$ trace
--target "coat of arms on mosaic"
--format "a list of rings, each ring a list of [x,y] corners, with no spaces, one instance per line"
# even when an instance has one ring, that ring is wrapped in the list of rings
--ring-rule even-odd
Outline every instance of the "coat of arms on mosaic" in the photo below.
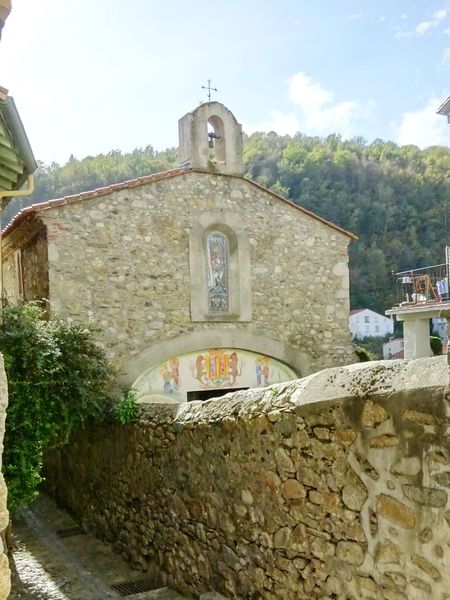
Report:
[[[240,362],[237,352],[227,352],[222,349],[212,349],[202,354],[197,355],[193,370],[194,378],[205,387],[210,387],[233,386],[242,373],[242,369],[244,364],[242,360]]]

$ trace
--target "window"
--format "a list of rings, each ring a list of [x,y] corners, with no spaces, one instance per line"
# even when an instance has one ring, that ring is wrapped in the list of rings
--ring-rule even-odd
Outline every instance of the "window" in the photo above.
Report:
[[[366,315],[364,318],[364,322],[367,323],[371,322],[370,321],[370,319],[369,315]]]

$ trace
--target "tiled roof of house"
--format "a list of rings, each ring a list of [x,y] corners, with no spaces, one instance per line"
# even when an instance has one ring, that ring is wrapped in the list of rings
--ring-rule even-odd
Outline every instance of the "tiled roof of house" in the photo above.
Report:
[[[353,315],[363,311],[367,309],[354,309],[350,311],[350,315]]]
[[[440,105],[436,112],[437,112],[437,114],[445,115],[449,115],[450,111],[450,97],[447,97],[445,101]]]
[[[186,169],[178,168],[114,184],[104,187],[47,201],[42,203],[34,204],[21,210],[2,231],[2,238],[6,237],[31,215],[41,211],[51,209],[59,206],[96,198],[99,198],[114,192],[136,187],[192,173],[201,173],[210,174],[209,172],[191,169]],[[279,199],[318,221],[353,239],[358,239],[355,235],[278,194],[246,178],[245,181],[254,186]],[[244,178],[238,176],[217,174],[218,177],[231,177],[242,179]]]

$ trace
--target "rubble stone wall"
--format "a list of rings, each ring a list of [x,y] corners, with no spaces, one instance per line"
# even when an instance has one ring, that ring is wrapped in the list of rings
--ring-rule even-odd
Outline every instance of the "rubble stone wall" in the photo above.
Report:
[[[64,452],[49,458],[48,478],[56,496],[76,513],[87,527],[112,543],[136,568],[150,569],[161,582],[195,595],[212,588],[229,598],[300,599],[322,598],[408,600],[450,598],[450,437],[448,433],[450,410],[449,372],[445,357],[409,361],[387,361],[329,369],[303,379],[260,390],[241,391],[216,400],[179,405],[145,406],[138,422],[125,426],[104,426],[84,430]]]
[[[50,302],[53,313],[84,321],[91,318],[102,330],[101,342],[119,370],[126,370],[135,358],[149,347],[167,340],[174,340],[173,356],[177,353],[176,340],[183,336],[217,329],[244,332],[286,344],[306,357],[300,375],[305,375],[325,367],[346,364],[354,360],[348,324],[349,300],[348,258],[347,249],[350,238],[244,179],[189,171],[177,177],[111,193],[105,196],[62,205],[38,213],[47,228]],[[251,305],[251,316],[241,323],[239,316],[232,322],[192,322],[191,311],[190,234],[203,214],[218,214],[217,223],[221,222],[220,214],[233,216],[247,234],[249,265],[240,265],[240,269],[249,272],[251,292],[245,303],[242,299],[241,313]],[[199,261],[206,270],[206,258]]]
[[[11,584],[11,576],[7,554],[8,550],[6,546],[6,532],[9,522],[9,514],[7,508],[7,490],[3,475],[1,471],[3,447],[3,441],[5,429],[6,410],[8,402],[7,384],[2,355],[0,355],[0,600],[6,600],[10,594]]]
[[[49,296],[47,243],[47,235],[46,228],[38,219],[33,218],[24,227],[16,231],[4,241],[3,254],[3,292],[8,299],[13,301],[18,299],[21,295],[26,300],[47,300]],[[20,250],[20,264],[15,254],[16,250]],[[23,280],[21,286],[19,279]]]

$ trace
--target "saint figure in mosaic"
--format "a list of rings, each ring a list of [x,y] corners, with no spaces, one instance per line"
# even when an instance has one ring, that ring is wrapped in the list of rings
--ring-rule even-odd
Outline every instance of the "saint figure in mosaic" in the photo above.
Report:
[[[210,312],[223,313],[228,312],[229,308],[228,268],[228,245],[227,238],[222,234],[218,232],[212,232],[207,239],[208,277],[208,307]]]

